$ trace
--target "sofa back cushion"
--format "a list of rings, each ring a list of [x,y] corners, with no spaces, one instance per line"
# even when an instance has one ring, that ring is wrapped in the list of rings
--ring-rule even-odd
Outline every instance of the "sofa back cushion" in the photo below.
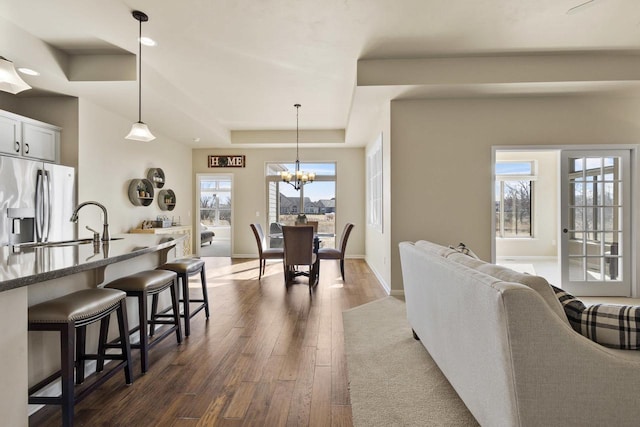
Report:
[[[415,246],[430,253],[441,256],[445,257],[453,253],[457,253],[457,251],[451,248],[444,246],[428,241],[422,240],[418,240],[420,241],[415,242]]]
[[[566,323],[570,325],[569,321],[561,304],[550,285],[543,277],[517,272],[508,268],[499,265],[491,264],[456,251],[449,254],[446,258],[453,261],[491,276],[502,281],[521,284],[531,288],[540,294],[552,311]]]
[[[489,275],[502,281],[522,284],[535,290],[544,300],[554,313],[567,324],[570,325],[561,303],[557,298],[549,283],[543,277],[520,273],[505,267],[488,263],[472,256],[467,255],[453,248],[445,247],[429,241],[420,240],[415,242],[415,246],[432,254],[441,256],[447,259]]]

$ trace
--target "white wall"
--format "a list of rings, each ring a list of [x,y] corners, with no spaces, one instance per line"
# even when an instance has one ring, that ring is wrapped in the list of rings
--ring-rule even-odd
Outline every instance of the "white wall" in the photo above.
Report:
[[[254,237],[248,225],[259,221],[266,230],[266,214],[267,204],[266,197],[265,166],[267,162],[292,162],[295,158],[295,148],[285,149],[193,149],[193,185],[195,190],[195,176],[199,173],[221,173],[232,174],[234,178],[232,233],[232,257],[257,256],[257,249]],[[355,224],[348,243],[347,256],[364,256],[365,213],[365,169],[364,148],[341,148],[333,149],[300,147],[300,157],[302,162],[337,161],[336,206],[336,231],[339,236],[348,221]],[[232,155],[230,154],[246,155],[246,168],[208,168],[207,155]],[[196,211],[196,197],[194,196],[192,211]]]
[[[79,133],[78,202],[94,200],[104,204],[109,210],[110,234],[124,233],[139,226],[142,220],[155,219],[157,215],[166,215],[170,218],[181,219],[182,223],[187,225],[191,223],[191,202],[193,197],[191,171],[191,149],[179,143],[170,140],[161,134],[155,133],[156,140],[147,143],[125,140],[124,136],[129,132],[132,121],[111,112],[85,99],[79,99]],[[177,203],[174,211],[162,211],[158,206],[156,198],[150,206],[134,206],[128,199],[128,187],[131,179],[146,178],[147,170],[153,167],[162,168],[165,174],[165,189],[171,189],[176,193]],[[86,225],[101,231],[102,221],[102,213],[97,207],[87,206],[80,211],[78,237],[91,237],[91,233],[85,229]],[[149,126],[153,132],[153,123],[148,123]],[[156,187],[155,196],[159,193]]]
[[[491,217],[493,209],[491,197],[491,146],[541,145],[636,144],[640,142],[640,99],[590,96],[559,96],[551,97],[392,101],[391,107],[391,260],[391,291],[402,289],[402,279],[398,249],[398,242],[409,240],[427,239],[445,245],[464,242],[483,259],[489,260],[491,255]]]
[[[537,179],[534,183],[533,198],[533,238],[496,238],[496,257],[512,256],[521,257],[556,257],[558,253],[558,247],[559,193],[559,151],[496,151],[496,160],[511,161],[519,160],[524,161],[535,161],[537,165]]]

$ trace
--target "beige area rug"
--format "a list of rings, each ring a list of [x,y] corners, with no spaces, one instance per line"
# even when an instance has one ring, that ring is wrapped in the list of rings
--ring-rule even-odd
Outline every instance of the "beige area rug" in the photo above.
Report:
[[[407,320],[404,301],[391,297],[386,298],[348,310],[343,313],[348,374],[354,426],[479,426],[476,421],[420,342],[413,339],[412,332]]]

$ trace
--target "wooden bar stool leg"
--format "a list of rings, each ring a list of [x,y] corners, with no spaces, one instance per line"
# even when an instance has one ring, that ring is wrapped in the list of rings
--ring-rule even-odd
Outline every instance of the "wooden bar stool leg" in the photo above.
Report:
[[[142,374],[146,373],[148,369],[148,332],[147,309],[147,292],[141,292],[137,298],[138,302],[139,322],[139,340],[141,359],[141,366]]]
[[[60,332],[61,358],[61,372],[62,376],[61,380],[62,392],[61,400],[62,420],[63,427],[69,427],[73,426],[74,416],[74,382],[73,378],[74,368],[74,360],[75,330],[74,323],[67,323],[62,325]]]
[[[185,274],[180,274],[178,275],[182,285],[182,292],[183,312],[185,331],[185,336],[189,337],[190,333],[190,300],[189,295],[188,276],[185,272]]]
[[[204,303],[206,318],[208,319],[210,316],[209,311],[208,294],[206,282],[206,277],[204,265],[200,272],[201,283],[202,287],[202,291]],[[265,262],[266,264],[266,259]]]
[[[158,294],[154,294],[152,297],[152,301],[151,320],[155,320],[158,307]],[[153,337],[155,332],[155,328],[156,324],[152,323],[149,328],[149,337]]]
[[[98,353],[98,357],[96,367],[96,371],[99,372],[103,371],[104,367],[104,363],[106,350],[106,344],[108,341],[108,333],[110,321],[111,316],[107,316],[101,319],[100,327],[99,342]]]
[[[85,378],[85,355],[86,333],[86,326],[81,326],[76,329],[77,338],[76,341],[76,363],[75,384],[79,385],[83,383]]]
[[[117,312],[122,353],[123,356],[127,362],[124,367],[126,384],[132,384],[133,380],[133,372],[131,360],[131,348],[129,339],[128,324],[126,309],[126,299],[120,300],[120,303]]]
[[[179,293],[178,279],[176,278],[170,288],[170,291],[172,303],[172,308],[174,316],[174,320],[176,325],[176,332],[177,342],[180,344],[182,341],[182,334],[180,322]]]

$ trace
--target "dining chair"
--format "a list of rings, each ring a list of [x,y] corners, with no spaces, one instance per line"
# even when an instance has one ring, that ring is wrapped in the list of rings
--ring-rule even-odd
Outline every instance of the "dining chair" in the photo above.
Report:
[[[284,271],[285,285],[288,287],[293,278],[302,275],[309,277],[309,292],[316,283],[317,275],[317,257],[313,250],[314,231],[312,226],[283,226],[284,248]],[[308,271],[298,270],[298,266],[308,266]]]
[[[261,226],[258,222],[253,224],[249,224],[254,234],[258,248],[259,258],[259,281],[261,278],[262,274],[264,274],[266,267],[266,259],[283,259],[284,255],[284,248],[265,248],[265,239],[263,231]]]
[[[340,266],[341,274],[343,281],[345,277],[344,270],[344,259],[346,251],[347,242],[351,232],[354,226],[355,225],[351,223],[347,223],[342,233],[341,240],[339,248],[320,248],[317,255],[320,260],[326,259],[339,260],[340,262]]]
[[[307,221],[306,225],[309,225],[313,227],[314,234],[317,234],[318,232],[318,226],[319,222],[317,221]]]

